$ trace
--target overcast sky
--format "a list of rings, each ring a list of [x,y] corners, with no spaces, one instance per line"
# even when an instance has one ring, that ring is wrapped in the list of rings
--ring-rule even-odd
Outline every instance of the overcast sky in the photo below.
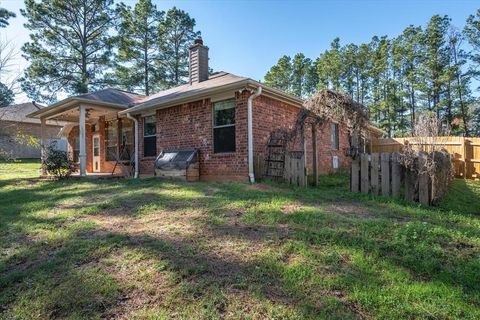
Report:
[[[358,44],[369,41],[373,35],[397,36],[406,27],[411,24],[424,26],[433,14],[450,15],[453,24],[459,28],[463,28],[466,18],[480,7],[480,1],[455,0],[445,1],[438,0],[368,1],[214,1],[154,1],[159,9],[167,10],[173,6],[183,9],[196,19],[197,27],[201,32],[205,43],[210,49],[210,66],[216,71],[223,70],[257,80],[261,80],[270,67],[284,54],[292,55],[301,52],[313,59],[328,48],[332,39],[338,36],[343,44],[351,42]],[[18,17],[10,20],[10,26],[5,29],[0,29],[0,37],[12,40],[19,51],[22,44],[28,40],[28,31],[23,26],[25,20],[18,11],[23,7],[23,0],[0,0],[0,6],[16,13]],[[27,63],[19,56],[14,73],[20,73]],[[24,95],[18,95],[17,102],[29,101]],[[136,1],[123,1],[132,5]]]

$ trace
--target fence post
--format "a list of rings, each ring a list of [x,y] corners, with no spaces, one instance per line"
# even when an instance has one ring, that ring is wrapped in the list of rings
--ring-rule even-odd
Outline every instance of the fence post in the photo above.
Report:
[[[374,195],[378,195],[379,193],[379,154],[377,153],[372,153],[371,156],[371,176],[370,174],[371,182],[371,191]]]
[[[466,179],[470,179],[472,177],[472,173],[470,169],[469,168],[470,161],[469,152],[468,152],[471,141],[469,139],[463,138],[464,142],[464,148],[463,153],[464,151],[465,170],[465,177]]]
[[[286,183],[291,184],[291,165],[290,156],[289,152],[286,152],[285,157],[285,162],[284,179],[288,182]]]
[[[410,201],[415,201],[415,193],[416,177],[415,173],[411,170],[406,168],[405,173],[405,200]]]
[[[467,169],[466,152],[466,140],[464,137],[462,140],[461,151],[462,149],[462,158],[463,162],[462,171],[462,178],[465,179],[466,179]]]
[[[359,179],[360,161],[358,157],[357,158],[352,160],[351,167],[351,177],[350,181],[351,187],[351,191],[357,193],[359,192]]]
[[[419,178],[419,201],[420,203],[428,206],[430,203],[430,190],[429,181],[430,181],[428,173],[424,168],[425,168],[427,160],[427,154],[423,153],[422,152],[419,156],[419,173],[420,171]]]
[[[312,153],[313,179],[313,186],[318,186],[318,169],[317,150],[317,135],[316,124],[313,123],[311,128],[312,132],[312,149],[313,155]]]
[[[392,178],[392,196],[397,198],[400,197],[401,176],[401,167],[399,163],[399,154],[396,152],[392,154],[392,175],[391,180]]]
[[[389,196],[390,194],[390,154],[388,153],[382,153],[381,156],[381,175],[382,195],[385,196]]]
[[[360,172],[361,178],[361,193],[366,194],[368,194],[369,190],[369,161],[368,154],[362,153],[361,156],[361,174]]]

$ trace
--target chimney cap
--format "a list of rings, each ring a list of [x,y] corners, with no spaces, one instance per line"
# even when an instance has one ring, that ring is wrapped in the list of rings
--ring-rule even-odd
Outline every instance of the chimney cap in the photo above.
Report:
[[[194,40],[194,44],[196,45],[197,44],[203,45],[203,41],[201,37],[198,37],[198,38]]]

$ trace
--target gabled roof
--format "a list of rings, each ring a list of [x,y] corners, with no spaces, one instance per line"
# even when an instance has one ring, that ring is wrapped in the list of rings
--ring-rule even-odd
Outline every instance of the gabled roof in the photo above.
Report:
[[[11,105],[6,107],[0,108],[0,121],[8,121],[15,122],[36,124],[40,124],[40,120],[27,117],[31,113],[41,110],[46,107],[40,105],[29,102],[15,105]],[[47,125],[63,126],[65,124],[62,122],[48,120]]]
[[[89,103],[121,110],[126,109],[145,97],[144,95],[112,88],[108,88],[96,92],[73,96],[57,102],[49,106],[36,111],[27,116],[37,118],[42,114],[44,115],[49,113],[58,107],[74,103]]]
[[[247,80],[249,79],[224,72],[217,72],[210,75],[208,80],[194,83],[189,83],[161,91],[157,93],[144,98],[138,102],[138,104],[129,109],[131,110],[140,109],[147,106],[160,104],[165,101],[187,96],[209,89],[237,83]]]
[[[147,96],[139,94],[122,90],[111,88],[106,89],[86,94],[71,97],[84,100],[99,101],[128,106],[132,105],[138,102]]]
[[[205,98],[212,94],[219,93],[229,90],[233,91],[249,87],[253,89],[261,86],[265,95],[270,95],[287,101],[295,105],[302,106],[303,100],[279,90],[267,87],[260,83],[249,78],[239,76],[225,72],[217,72],[210,75],[208,80],[194,83],[189,83],[165,90],[153,95],[142,98],[133,106],[119,113],[130,113],[135,114],[146,110],[172,106]]]
[[[136,114],[153,109],[164,108],[207,98],[215,94],[219,94],[229,91],[233,92],[237,90],[250,89],[255,89],[261,86],[263,90],[262,95],[270,96],[277,99],[285,101],[299,107],[303,105],[303,100],[279,90],[267,87],[260,83],[249,78],[237,76],[226,72],[217,72],[210,75],[208,80],[193,83],[189,83],[165,90],[152,95],[148,96],[111,88],[91,93],[70,97],[60,101],[40,110],[35,111],[27,116],[37,118],[43,116],[50,116],[67,108],[71,108],[78,103],[89,103],[118,110],[122,114],[129,113]]]

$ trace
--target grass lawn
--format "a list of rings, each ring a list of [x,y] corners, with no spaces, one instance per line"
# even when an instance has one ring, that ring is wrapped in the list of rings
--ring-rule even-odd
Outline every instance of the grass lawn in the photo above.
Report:
[[[153,179],[135,180],[96,180],[39,181],[33,178],[39,174],[38,163],[32,162],[0,163],[0,319],[89,318],[158,319],[213,319],[217,318],[250,319],[366,318],[379,319],[434,318],[480,319],[480,183],[455,181],[451,191],[439,207],[431,209],[385,198],[350,194],[346,187],[346,176],[322,176],[320,189],[302,189],[273,184],[179,183]]]

